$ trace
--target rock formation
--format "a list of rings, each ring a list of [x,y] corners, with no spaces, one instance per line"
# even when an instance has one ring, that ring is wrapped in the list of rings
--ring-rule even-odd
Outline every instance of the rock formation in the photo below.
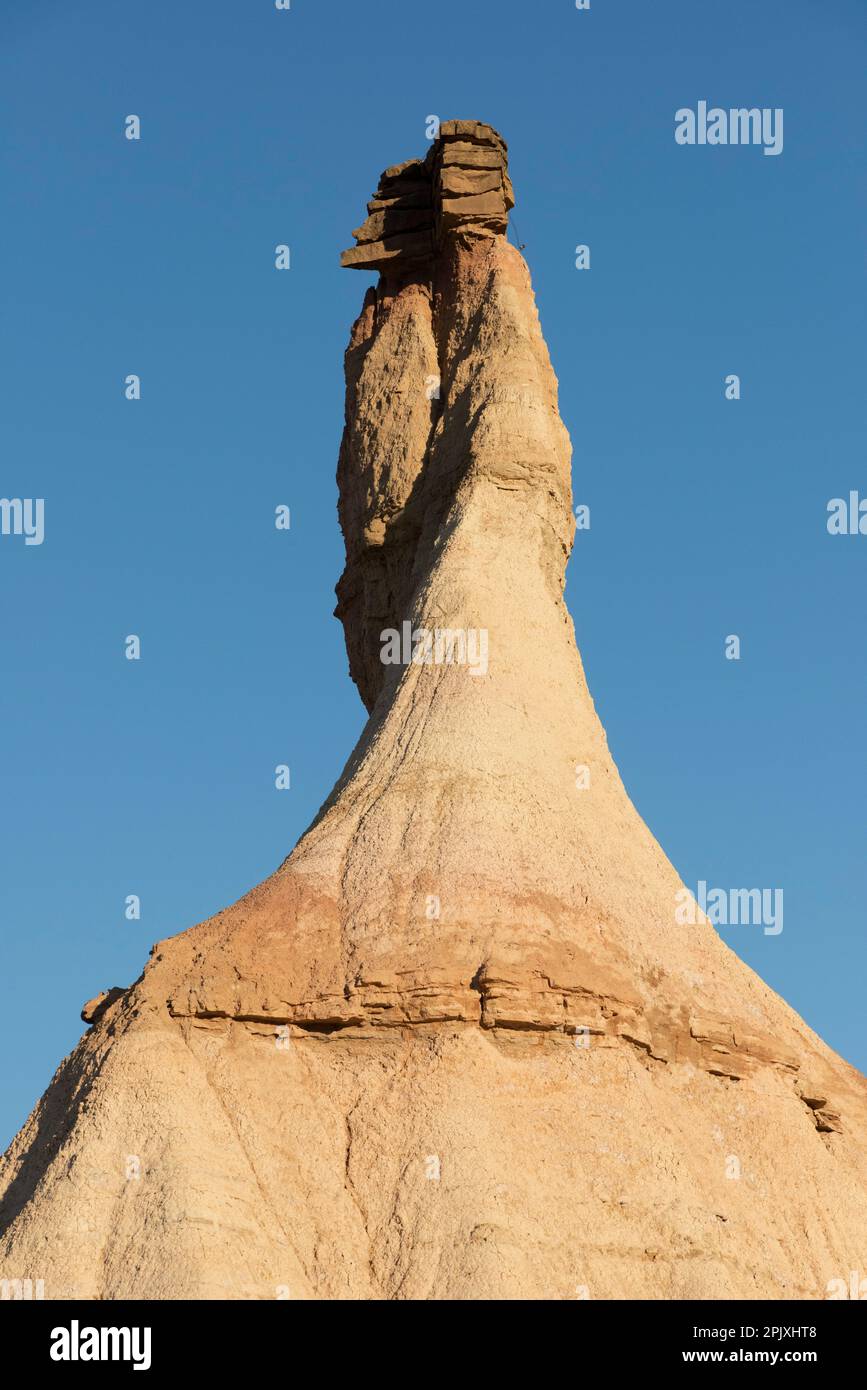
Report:
[[[569,443],[524,261],[505,233],[511,197],[504,142],[489,126],[446,122],[426,158],[387,170],[344,264],[380,272],[351,331],[338,491],[347,563],[337,591],[352,672],[371,717],[336,787],[293,852],[272,877],[213,919],[157,945],[135,985],[99,996],[85,1008],[89,1026],[0,1166],[0,1277],[43,1279],[48,1298],[820,1298],[831,1280],[867,1268],[867,1085],[731,952],[703,916],[691,927],[675,919],[682,882],[628,799],[593,706],[561,590],[573,535]]]
[[[341,265],[391,274],[413,262],[418,270],[430,264],[455,231],[506,234],[509,209],[515,204],[508,172],[506,144],[493,128],[477,121],[445,121],[425,160],[410,160],[384,170],[373,199],[367,205],[369,217],[353,234],[358,245],[342,254]]]

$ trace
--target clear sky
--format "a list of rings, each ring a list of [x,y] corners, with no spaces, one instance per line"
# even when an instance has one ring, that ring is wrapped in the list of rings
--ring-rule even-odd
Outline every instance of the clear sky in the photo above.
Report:
[[[225,906],[279,865],[326,796],[364,722],[332,611],[342,559],[334,477],[343,410],[342,349],[370,276],[337,267],[383,166],[424,152],[426,117],[480,117],[507,138],[517,201],[513,222],[530,266],[574,447],[575,502],[591,505],[591,529],[578,537],[567,594],[596,703],[631,797],[689,885],[783,888],[784,932],[772,937],[753,925],[722,930],[728,941],[842,1054],[865,1069],[865,576],[867,536],[829,536],[827,501],[866,488],[864,407],[865,74],[867,15],[863,0],[736,0],[713,6],[690,0],[595,0],[581,13],[570,0],[296,1],[283,13],[268,0],[9,3],[2,14],[4,352],[0,492],[45,500],[44,544],[0,535],[2,775],[0,843],[0,1144],[9,1140],[82,1030],[80,1005],[101,988],[134,980],[152,944]],[[675,110],[698,104],[784,109],[784,148],[678,146]],[[274,790],[275,764],[291,765],[291,791]],[[291,246],[292,270],[274,270],[276,244]],[[291,506],[291,531],[273,529],[277,504]],[[141,636],[142,660],[125,660],[124,638]],[[141,400],[124,399],[124,378],[141,375]],[[141,896],[141,921],[125,920],[126,895]],[[740,375],[741,400],[725,400],[724,377]],[[575,269],[576,244],[591,246],[590,270]],[[724,659],[727,635],[741,637],[741,660]],[[141,118],[139,142],[123,137],[128,114]]]

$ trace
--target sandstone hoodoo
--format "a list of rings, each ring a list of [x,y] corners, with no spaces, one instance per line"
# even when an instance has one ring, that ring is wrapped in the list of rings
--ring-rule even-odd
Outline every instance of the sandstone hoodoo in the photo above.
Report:
[[[44,1280],[45,1298],[825,1298],[867,1260],[867,1083],[730,951],[703,913],[677,921],[684,885],[628,798],[592,703],[562,592],[573,535],[569,444],[525,262],[505,234],[512,195],[504,140],[480,121],[445,122],[425,158],[386,169],[344,265],[376,272],[346,349],[346,419],[338,466],[339,512],[347,556],[337,595],[352,675],[371,717],[338,782],[301,841],[273,876],[217,916],[156,946],[139,981],[89,1002],[86,1034],[58,1073],[0,1167],[0,1278]]]

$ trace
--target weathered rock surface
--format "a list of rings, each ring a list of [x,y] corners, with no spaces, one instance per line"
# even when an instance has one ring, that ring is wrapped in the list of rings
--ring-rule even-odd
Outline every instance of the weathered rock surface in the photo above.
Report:
[[[336,787],[296,849],[272,877],[213,919],[157,945],[141,978],[123,994],[90,1001],[91,1023],[0,1166],[0,1277],[44,1279],[46,1297],[387,1298],[824,1298],[828,1281],[867,1267],[867,1084],[729,950],[706,920],[677,924],[678,875],[628,799],[593,706],[561,590],[573,535],[569,443],[524,261],[504,235],[510,194],[502,139],[479,122],[447,122],[428,157],[386,170],[350,263],[383,271],[353,327],[346,356],[346,423],[339,461],[340,515],[348,559],[337,590],[351,670],[371,718]],[[486,632],[487,661],[381,663],[383,630]],[[378,215],[425,210],[420,230]]]
[[[452,120],[441,123],[439,134],[424,160],[413,160],[385,169],[368,208],[369,218],[352,233],[358,244],[343,253],[340,263],[347,267],[393,271],[396,265],[430,266],[443,246],[444,235],[460,228],[479,236],[506,233],[508,211],[515,203],[508,173],[506,144],[493,128],[477,121]]]

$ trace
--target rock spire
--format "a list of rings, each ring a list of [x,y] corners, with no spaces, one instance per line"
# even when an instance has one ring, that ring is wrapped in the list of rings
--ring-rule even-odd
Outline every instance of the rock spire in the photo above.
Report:
[[[157,945],[135,984],[95,997],[84,1011],[90,1025],[0,1165],[0,1278],[44,1279],[47,1298],[825,1298],[829,1282],[863,1268],[867,1246],[867,1084],[725,945],[705,916],[683,922],[684,884],[628,798],[591,698],[562,591],[573,534],[569,441],[524,259],[504,234],[512,198],[502,138],[478,121],[445,122],[426,157],[386,170],[344,265],[380,272],[352,328],[346,356],[346,419],[338,466],[339,514],[347,552],[337,594],[352,674],[371,717],[337,784],[306,833],[276,873],[222,913]]]

